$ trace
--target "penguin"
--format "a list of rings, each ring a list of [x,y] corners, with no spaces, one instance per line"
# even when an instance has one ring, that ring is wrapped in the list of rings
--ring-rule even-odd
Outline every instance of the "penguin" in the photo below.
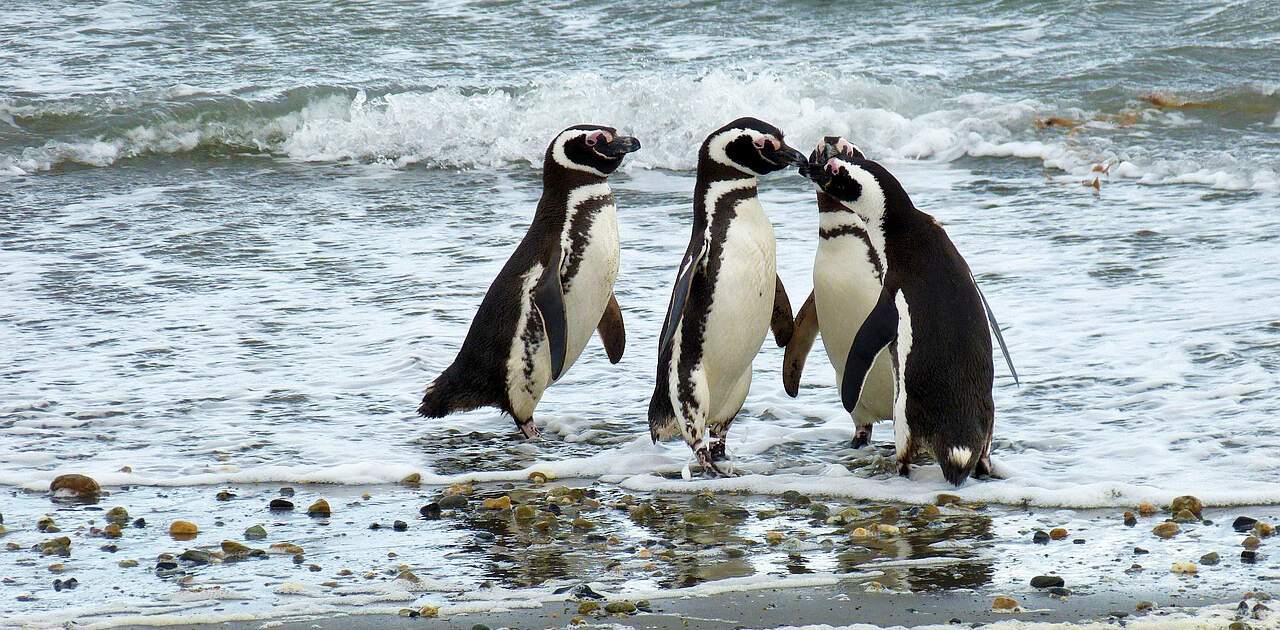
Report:
[[[894,378],[893,416],[898,474],[909,477],[911,460],[920,448],[932,454],[950,483],[959,486],[970,476],[991,476],[990,449],[994,425],[993,369],[989,311],[967,264],[939,223],[931,216],[917,209],[897,179],[879,163],[868,159],[850,145],[838,145],[838,154],[806,173],[821,190],[852,212],[849,223],[864,230],[876,265],[882,270],[882,285],[874,305],[862,321],[848,348],[840,388],[845,410],[853,411],[866,390],[870,374],[882,350],[888,347]]]
[[[532,417],[544,390],[570,368],[583,351],[594,330],[598,332],[612,364],[621,360],[626,343],[621,310],[612,289],[619,268],[619,241],[615,201],[606,179],[619,167],[625,155],[640,149],[640,142],[604,125],[577,125],[560,132],[545,149],[542,194],[529,229],[487,291],[454,362],[427,387],[417,414],[432,418],[486,406],[495,407],[510,415],[523,435],[531,440],[540,436]]]
[[[858,327],[871,311],[881,292],[884,272],[863,221],[839,200],[820,189],[816,192],[819,217],[819,238],[813,270],[813,290],[796,315],[794,334],[786,349],[783,367],[784,388],[789,396],[796,398],[807,355],[818,332],[840,383],[844,376],[846,355]],[[862,394],[852,412],[855,428],[854,449],[869,446],[874,422],[893,418],[894,380],[890,357],[882,355],[876,358],[867,374]],[[858,150],[844,138],[828,137],[819,142],[802,171],[820,168],[833,156],[852,157]]]
[[[725,441],[730,425],[743,404],[750,386],[752,363],[770,328],[779,347],[786,347],[793,329],[791,305],[776,270],[774,230],[757,197],[757,177],[804,162],[804,155],[786,144],[781,129],[754,118],[740,118],[709,134],[699,149],[691,238],[677,274],[659,342],[656,381],[648,412],[652,441],[682,436],[709,477],[725,474],[715,463],[726,459]]]

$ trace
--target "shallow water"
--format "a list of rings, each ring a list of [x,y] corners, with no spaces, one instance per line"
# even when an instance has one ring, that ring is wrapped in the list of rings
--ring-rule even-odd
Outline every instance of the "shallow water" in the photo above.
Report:
[[[684,444],[649,444],[644,415],[652,385],[656,338],[688,228],[695,148],[706,132],[742,114],[764,117],[804,149],[829,132],[844,134],[899,175],[919,207],[941,219],[975,272],[1002,323],[1023,383],[1018,388],[997,360],[995,458],[1004,480],[968,484],[957,492],[968,499],[1051,508],[1126,507],[1192,492],[1211,505],[1280,504],[1276,387],[1280,385],[1280,217],[1280,78],[1272,53],[1280,44],[1280,15],[1269,2],[1224,3],[1192,10],[1179,3],[946,3],[918,9],[866,4],[858,13],[813,2],[766,9],[749,4],[450,3],[424,7],[258,2],[233,21],[204,5],[114,2],[90,8],[36,4],[0,10],[0,345],[0,482],[14,492],[1,508],[13,532],[50,507],[21,490],[43,490],[59,472],[83,472],[110,486],[162,486],[130,495],[131,510],[177,510],[216,511],[209,484],[388,484],[418,471],[426,482],[523,481],[533,467],[617,492],[737,490],[768,497],[788,489],[849,499],[925,503],[947,487],[936,467],[922,464],[908,481],[886,473],[880,453],[849,449],[852,433],[820,343],[811,356],[798,400],[780,388],[781,352],[766,341],[751,394],[729,440],[738,478],[685,482],[678,474],[691,458]],[[630,344],[623,362],[612,367],[595,341],[538,408],[541,443],[520,442],[509,419],[487,410],[429,422],[412,415],[423,386],[452,360],[482,294],[527,226],[541,186],[537,169],[545,143],[563,126],[586,121],[616,125],[645,143],[612,180],[618,199],[624,253],[617,290]],[[808,293],[817,222],[811,185],[792,173],[762,179],[762,201],[779,237],[779,269],[796,308]]]

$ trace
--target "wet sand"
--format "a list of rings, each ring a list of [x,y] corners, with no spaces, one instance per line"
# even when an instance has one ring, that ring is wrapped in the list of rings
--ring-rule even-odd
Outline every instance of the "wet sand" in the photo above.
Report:
[[[1243,533],[1231,527],[1238,514],[1275,522],[1280,508],[1205,508],[1201,519],[1180,523],[1178,535],[1162,540],[1152,530],[1174,516],[1162,510],[1125,525],[1121,509],[1036,509],[962,502],[940,495],[939,506],[844,500],[802,495],[640,493],[601,482],[553,480],[544,482],[411,486],[250,485],[167,488],[113,488],[96,503],[52,502],[46,493],[14,492],[6,497],[4,589],[0,617],[43,627],[64,623],[192,625],[242,619],[242,628],[281,623],[295,628],[508,626],[544,627],[569,625],[582,601],[649,603],[648,612],[622,617],[597,612],[580,616],[592,624],[611,621],[642,628],[693,627],[724,628],[811,624],[915,625],[950,622],[1099,620],[1115,613],[1132,615],[1143,601],[1159,609],[1239,602],[1246,592],[1280,591],[1280,563],[1268,552],[1277,537],[1262,538],[1255,563],[1241,561]],[[124,506],[132,519],[119,538],[103,537],[107,510]],[[200,533],[190,540],[169,536],[169,524],[178,518],[197,522]],[[62,535],[72,541],[66,554],[41,554],[41,544]],[[1037,575],[1061,578],[1065,588],[1056,592],[1030,584]],[[992,612],[997,595],[1015,598],[1021,612]],[[307,507],[323,497],[332,509],[330,516],[307,515]],[[439,606],[437,620],[397,615]],[[47,513],[59,532],[40,532],[35,523]],[[1174,563],[1197,563],[1196,574],[1175,573]],[[271,500],[293,502],[294,510],[270,511]],[[249,539],[245,529],[261,524],[267,537]],[[75,577],[77,587],[58,591],[53,582]],[[263,551],[248,557],[226,543]]]
[[[1236,603],[1198,597],[1171,597],[1162,608],[1136,614],[1134,605],[1143,599],[1134,595],[1104,594],[1057,599],[1046,595],[1029,597],[1023,602],[1026,612],[992,612],[990,596],[973,592],[925,593],[865,593],[858,584],[845,586],[798,589],[776,589],[653,601],[652,613],[597,616],[577,614],[578,602],[553,602],[536,609],[470,614],[431,619],[394,616],[345,616],[284,622],[270,627],[288,630],[341,630],[349,628],[423,629],[471,627],[480,624],[493,628],[544,628],[570,626],[576,617],[591,625],[609,624],[645,630],[768,628],[803,625],[843,626],[857,624],[907,627],[938,624],[980,624],[1013,620],[1072,623],[1095,620],[1110,623],[1131,623],[1138,620],[1157,621],[1174,612],[1172,607],[1197,607],[1219,603]],[[262,627],[262,622],[216,624],[208,626],[236,630],[255,630]],[[1147,594],[1148,601],[1159,596]]]

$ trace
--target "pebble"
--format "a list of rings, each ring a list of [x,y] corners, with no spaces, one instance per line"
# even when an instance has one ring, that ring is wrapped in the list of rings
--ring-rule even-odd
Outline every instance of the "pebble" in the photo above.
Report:
[[[50,572],[55,573],[62,573],[65,569],[65,564],[61,563],[53,563],[47,567]]]
[[[439,507],[443,509],[458,509],[466,507],[468,503],[468,499],[464,496],[456,494],[442,497],[438,503]]]
[[[882,534],[891,536],[900,534],[900,528],[896,526],[884,524],[877,524],[876,527],[877,531]]]
[[[482,504],[483,508],[488,509],[497,510],[510,509],[512,505],[511,497],[504,495],[502,497],[486,499],[485,498]]]
[[[1242,545],[1245,549],[1255,550],[1259,547],[1261,543],[1260,539],[1254,536],[1250,535],[1243,540]]]
[[[278,498],[270,501],[269,506],[269,510],[274,511],[288,511],[294,509],[294,504],[290,501]]]
[[[513,511],[514,517],[518,520],[525,521],[532,520],[536,517],[537,511],[532,505],[519,505]]]
[[[1203,555],[1200,559],[1200,563],[1207,566],[1213,566],[1219,564],[1220,560],[1220,555],[1216,552],[1211,552]]]
[[[579,604],[578,609],[578,614],[587,615],[597,611],[601,608],[598,602],[592,601],[584,601]]]
[[[1258,522],[1253,529],[1258,536],[1263,538],[1272,536],[1275,532],[1275,527],[1270,524],[1262,522]]]
[[[1144,548],[1138,547],[1134,547],[1133,552],[1136,555],[1140,555],[1149,553],[1149,551]]]
[[[1185,509],[1176,512],[1173,518],[1175,522],[1184,523],[1198,522],[1200,520],[1197,515],[1189,510]]]
[[[440,504],[433,502],[420,508],[419,512],[422,517],[428,520],[436,520],[440,518],[442,510]]]
[[[1043,575],[1039,576],[1036,576],[1031,579],[1030,584],[1033,588],[1037,588],[1041,589],[1055,587],[1061,587],[1065,585],[1065,582],[1063,578],[1059,576],[1050,576]]]
[[[1060,540],[1065,539],[1068,535],[1068,531],[1063,528],[1053,528],[1049,533],[1051,540]]]
[[[1013,610],[1018,608],[1019,603],[1016,599],[1006,596],[998,596],[993,599],[992,610]]]
[[[417,472],[413,472],[401,479],[400,484],[414,486],[421,484],[421,474]]]
[[[1157,513],[1158,509],[1156,506],[1150,503],[1141,503],[1138,507],[1138,513],[1142,516],[1151,516]]]
[[[229,491],[224,489],[218,492],[214,498],[218,501],[228,501],[235,497],[236,495]]]
[[[771,530],[765,533],[765,539],[768,544],[773,545],[779,544],[784,540],[785,536],[781,531]],[[865,531],[863,529],[864,535],[870,535]]]
[[[304,550],[303,547],[289,543],[275,543],[270,546],[271,553],[294,555],[304,554]]]
[[[169,527],[169,532],[170,536],[178,539],[195,537],[198,533],[198,526],[192,522],[184,520],[174,520]]]
[[[287,497],[291,497],[295,495],[295,490],[291,487],[282,487],[279,491],[279,495]]]
[[[1048,589],[1048,593],[1052,596],[1062,599],[1069,597],[1071,593],[1070,589],[1063,587],[1052,587]]]
[[[1187,495],[1174,498],[1170,504],[1169,511],[1174,514],[1178,514],[1185,510],[1191,513],[1194,517],[1198,519],[1202,513],[1203,505],[1199,499],[1193,496]]]
[[[1036,530],[1033,535],[1032,539],[1034,543],[1039,544],[1047,544],[1051,538],[1050,534],[1041,530]]]
[[[1250,550],[1246,550],[1241,552],[1241,562],[1248,564],[1255,564],[1257,561],[1257,552]]]
[[[101,491],[100,485],[93,479],[87,476],[78,474],[65,474],[57,477],[50,483],[50,492],[56,493],[61,491],[79,496],[83,498],[92,498],[98,496]]]
[[[959,505],[962,501],[961,497],[951,494],[938,494],[935,499],[935,505],[939,506],[954,505]]]
[[[228,556],[240,556],[249,554],[252,550],[252,549],[243,544],[236,541],[229,540],[225,540],[220,543],[220,547],[224,554]]]
[[[146,520],[143,518],[137,518],[132,523],[133,527],[138,528],[142,528],[146,527]]]
[[[637,607],[633,602],[623,600],[625,601],[620,601],[610,602],[605,605],[605,612],[611,614],[631,614],[636,612]]]
[[[575,529],[586,530],[592,529],[595,527],[595,523],[583,517],[579,516],[572,521],[572,525]]]
[[[1178,534],[1181,530],[1177,523],[1170,522],[1164,522],[1154,527],[1152,531],[1155,535],[1163,539],[1168,539],[1173,537]]]
[[[37,521],[37,530],[43,532],[49,532],[52,527],[56,533],[57,531],[52,517],[46,515],[41,517]]]
[[[261,540],[266,538],[268,534],[265,528],[261,524],[257,524],[248,528],[244,532],[244,537],[249,540]]]
[[[106,521],[120,525],[128,523],[129,519],[129,514],[125,508],[117,506],[108,510],[104,516]]]
[[[393,524],[393,530],[400,532],[406,531],[408,528],[408,524],[404,521],[400,520],[396,520]]]
[[[1125,511],[1123,517],[1123,521],[1125,525],[1131,527],[1136,526],[1137,522],[1137,519],[1133,512]]]
[[[208,564],[211,559],[210,553],[199,550],[191,549],[182,553],[177,559],[194,564]]]
[[[867,538],[871,536],[870,532],[866,529],[861,527],[857,527],[851,532],[851,536],[855,538]]]
[[[1198,571],[1198,567],[1196,564],[1189,562],[1174,562],[1171,569],[1173,573],[1182,574],[1196,574]]]
[[[64,536],[51,539],[40,543],[40,547],[43,555],[58,555],[66,557],[70,555],[70,549],[71,541],[69,537]]]
[[[436,618],[439,614],[439,606],[426,605],[418,610],[420,617],[431,618]]]
[[[307,512],[308,516],[321,517],[327,517],[331,516],[331,509],[329,504],[326,499],[321,498],[308,507]]]
[[[489,626],[482,624],[474,624],[470,630],[491,630]]]
[[[1139,612],[1143,612],[1148,611],[1154,608],[1154,603],[1149,601],[1138,601],[1135,606],[1135,611]]]
[[[1240,516],[1235,519],[1232,525],[1234,530],[1241,533],[1249,531],[1254,528],[1258,521],[1256,519],[1246,516]]]
[[[124,559],[117,563],[119,567],[124,568],[130,568],[135,567],[139,565],[139,561],[132,559]]]
[[[103,530],[103,536],[109,538],[120,538],[122,535],[122,527],[117,523],[108,523]]]
[[[540,471],[534,471],[529,474],[528,479],[531,482],[535,484],[546,484],[549,480],[554,479],[554,475]]]
[[[921,509],[920,514],[921,517],[928,518],[939,516],[941,514],[940,510],[937,506],[933,505],[926,505]]]

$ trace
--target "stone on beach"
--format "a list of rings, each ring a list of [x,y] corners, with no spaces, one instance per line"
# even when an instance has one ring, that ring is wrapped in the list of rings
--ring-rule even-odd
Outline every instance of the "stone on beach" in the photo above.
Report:
[[[272,511],[289,511],[294,509],[294,504],[290,501],[278,498],[270,501],[268,507]]]
[[[502,497],[485,499],[482,504],[485,509],[497,510],[506,509],[510,509],[512,504],[511,498],[507,495],[500,496]]]
[[[170,536],[179,539],[188,539],[194,537],[198,534],[198,528],[196,524],[192,522],[184,520],[174,520],[169,527],[169,532]]]
[[[327,517],[331,516],[331,509],[329,504],[326,499],[321,498],[308,507],[307,512],[309,516],[323,517]]]
[[[1180,574],[1196,574],[1198,571],[1198,566],[1191,562],[1174,562],[1171,569],[1173,573]]]
[[[1168,539],[1173,537],[1179,533],[1181,529],[1177,523],[1169,522],[1164,522],[1154,527],[1152,531],[1155,535],[1163,539]]]
[[[64,474],[56,477],[50,484],[50,492],[57,494],[72,495],[84,498],[90,498],[97,497],[101,492],[101,487],[95,480],[87,476],[79,474]]]
[[[1063,578],[1058,576],[1050,576],[1043,575],[1039,576],[1036,576],[1031,579],[1030,584],[1033,588],[1040,588],[1040,589],[1065,586],[1065,582]]]
[[[1011,611],[1017,609],[1019,606],[1019,602],[1014,598],[1006,596],[998,596],[993,599],[992,608],[993,610],[1002,611]]]
[[[1154,504],[1148,503],[1141,503],[1138,507],[1138,512],[1142,517],[1151,516],[1157,513],[1158,509]]]
[[[254,525],[248,528],[244,531],[244,537],[249,540],[261,540],[267,538],[267,532],[262,525],[258,524],[259,525]]]
[[[1189,495],[1185,495],[1174,498],[1170,504],[1169,511],[1175,515],[1184,510],[1188,511],[1198,518],[1202,515],[1203,505],[1198,498]]]
[[[1124,525],[1132,527],[1137,524],[1137,519],[1133,512],[1127,511],[1123,515],[1123,519]]]
[[[1065,539],[1068,535],[1068,531],[1063,528],[1053,528],[1049,533],[1051,540],[1060,540]]]

